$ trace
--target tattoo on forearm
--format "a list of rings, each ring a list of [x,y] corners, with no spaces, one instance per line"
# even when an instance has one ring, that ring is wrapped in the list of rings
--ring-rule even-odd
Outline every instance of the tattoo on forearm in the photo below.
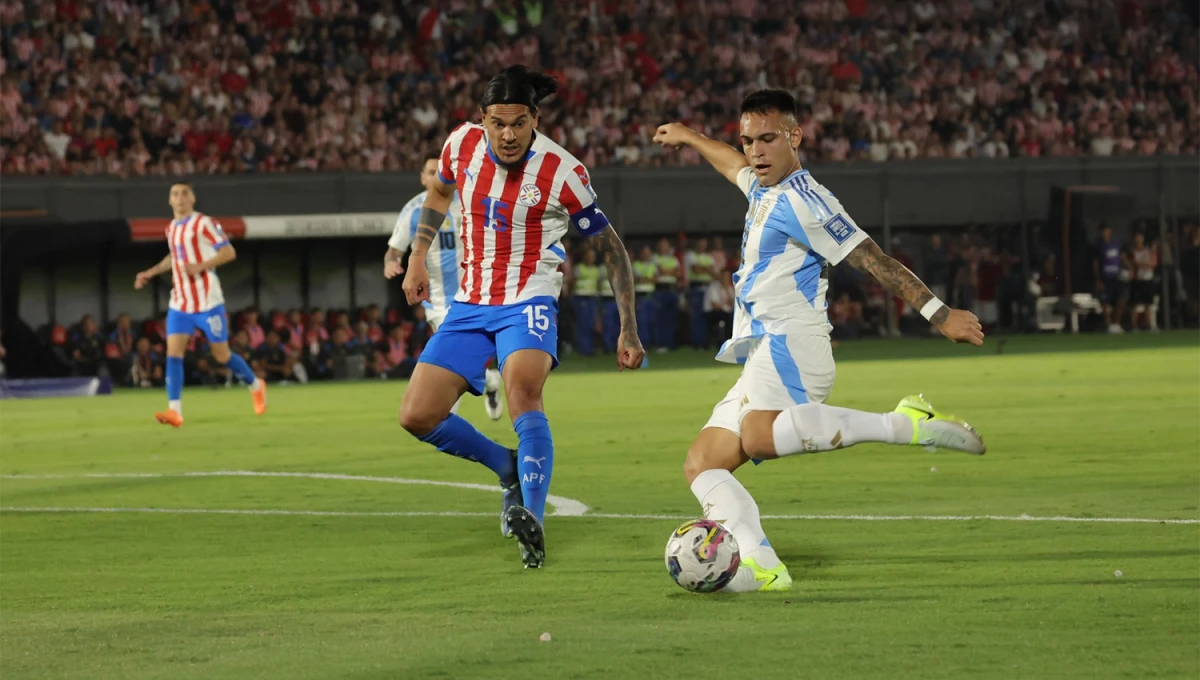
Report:
[[[598,253],[604,260],[607,274],[618,308],[621,327],[627,338],[637,338],[634,285],[635,281],[631,263],[623,243],[611,225],[594,237]]]
[[[913,307],[919,310],[934,297],[925,284],[901,263],[885,254],[873,240],[868,239],[853,249],[845,259],[850,265],[873,276],[877,281],[893,294],[900,297]],[[948,306],[944,306],[929,320],[935,325],[939,325],[947,319],[950,310]]]
[[[395,248],[389,247],[385,255],[384,260],[386,262],[397,261],[402,259],[404,254],[403,252]]]
[[[413,245],[414,252],[424,253],[432,242],[437,236],[438,232],[446,217],[445,213],[424,206],[420,213],[418,226]]]

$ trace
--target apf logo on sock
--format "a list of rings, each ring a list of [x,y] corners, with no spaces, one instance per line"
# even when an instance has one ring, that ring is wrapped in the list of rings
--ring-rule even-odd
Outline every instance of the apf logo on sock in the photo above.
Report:
[[[530,472],[521,476],[521,484],[529,484],[534,483],[541,484],[545,483],[546,478],[544,474]]]

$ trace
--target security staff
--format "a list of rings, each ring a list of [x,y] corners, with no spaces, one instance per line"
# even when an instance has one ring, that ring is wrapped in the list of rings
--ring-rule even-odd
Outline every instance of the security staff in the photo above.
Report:
[[[659,242],[655,263],[657,267],[655,282],[656,333],[656,341],[659,351],[673,350],[676,346],[676,334],[680,302],[679,293],[681,268],[679,260],[673,251],[669,240],[664,237]]]

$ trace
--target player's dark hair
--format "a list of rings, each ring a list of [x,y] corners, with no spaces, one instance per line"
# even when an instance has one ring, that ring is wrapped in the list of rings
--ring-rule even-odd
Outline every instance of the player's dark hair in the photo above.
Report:
[[[774,112],[792,116],[795,120],[799,120],[799,106],[795,97],[788,91],[780,89],[760,89],[749,94],[742,100],[740,114],[744,115],[748,113],[757,114],[766,114]]]
[[[485,86],[480,105],[481,110],[486,110],[490,105],[507,104],[526,105],[531,111],[537,111],[541,101],[557,92],[558,84],[554,78],[544,73],[532,70],[523,65],[515,65],[506,68],[489,80]]]

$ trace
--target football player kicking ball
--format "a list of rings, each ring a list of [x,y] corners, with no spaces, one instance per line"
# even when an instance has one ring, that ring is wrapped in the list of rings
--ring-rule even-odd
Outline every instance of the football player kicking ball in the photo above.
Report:
[[[737,305],[732,338],[720,348],[719,361],[744,364],[742,375],[716,408],[686,454],[685,475],[707,518],[721,522],[733,533],[741,550],[742,566],[725,591],[788,590],[792,580],[762,530],[757,503],[731,473],[743,464],[797,454],[827,451],[869,442],[936,447],[983,455],[986,449],[981,437],[962,420],[940,413],[920,395],[903,398],[894,412],[879,414],[826,405],[835,375],[826,309],[827,267],[844,261],[876,278],[884,287],[914,307],[951,341],[982,345],[984,337],[976,316],[967,311],[952,309],[936,298],[914,274],[886,254],[856,225],[833,195],[800,167],[798,151],[801,141],[795,98],[784,90],[762,90],[749,94],[741,104],[740,132],[743,154],[675,122],[658,127],[654,140],[666,146],[691,146],[746,195],[749,201],[742,244],[741,266],[734,278]]]
[[[449,135],[438,164],[438,181],[425,197],[403,287],[410,304],[428,299],[431,284],[425,256],[445,219],[457,189],[463,249],[462,280],[446,317],[421,354],[402,402],[400,420],[405,430],[447,454],[481,463],[496,473],[504,490],[501,531],[516,538],[525,568],[541,568],[545,558],[543,526],[545,506],[554,462],[553,440],[541,397],[544,383],[557,362],[557,315],[561,276],[556,270],[566,257],[561,241],[571,227],[594,242],[605,261],[619,312],[618,368],[638,369],[645,355],[637,336],[632,266],[621,241],[598,206],[586,168],[558,144],[536,132],[539,102],[557,89],[554,78],[513,65],[486,82],[481,103],[482,125],[466,123]],[[450,409],[466,390],[478,396],[485,387],[485,367],[493,355],[498,358],[510,416],[520,444],[515,453],[488,438]]]

